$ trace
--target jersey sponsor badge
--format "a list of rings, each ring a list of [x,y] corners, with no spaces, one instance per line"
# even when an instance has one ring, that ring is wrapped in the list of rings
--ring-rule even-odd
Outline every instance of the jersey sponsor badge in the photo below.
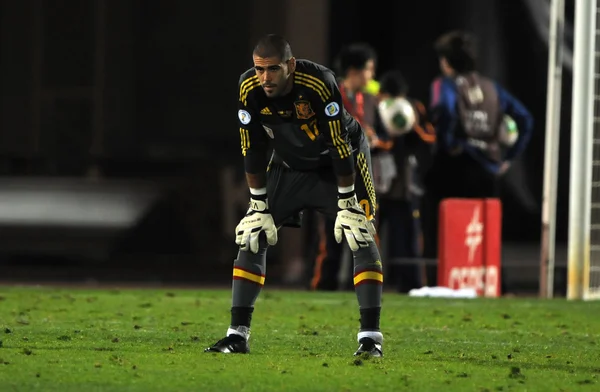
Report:
[[[326,115],[331,117],[335,116],[340,112],[340,108],[337,102],[331,102],[325,107],[325,111]]]
[[[245,110],[239,110],[238,113],[238,117],[241,123],[245,125],[249,124],[251,120],[251,117],[249,113]]]

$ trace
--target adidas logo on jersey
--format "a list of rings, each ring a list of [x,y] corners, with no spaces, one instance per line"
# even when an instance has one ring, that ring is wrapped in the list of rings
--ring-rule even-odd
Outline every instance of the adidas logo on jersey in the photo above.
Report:
[[[263,108],[260,112],[260,114],[265,115],[272,115],[272,113],[268,107]]]

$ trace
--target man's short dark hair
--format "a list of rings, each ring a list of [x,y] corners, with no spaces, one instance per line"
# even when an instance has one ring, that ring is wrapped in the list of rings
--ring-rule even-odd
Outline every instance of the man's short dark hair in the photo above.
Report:
[[[253,54],[259,57],[264,58],[276,57],[282,61],[286,61],[292,58],[293,56],[290,44],[284,37],[276,34],[269,34],[262,37],[258,42],[253,50]]]
[[[400,71],[396,70],[391,70],[393,71],[388,71],[382,75],[379,81],[380,86],[379,88],[379,92],[384,94],[388,94],[394,97],[402,96],[406,96],[408,92],[408,85],[404,77]]]
[[[451,31],[438,38],[434,46],[438,56],[445,58],[449,65],[459,74],[474,71],[476,68],[476,46],[474,38],[468,33],[461,31]]]
[[[340,52],[337,58],[336,65],[336,69],[340,77],[345,77],[350,69],[360,70],[365,69],[369,60],[377,61],[376,51],[369,45],[365,43],[355,43],[344,47]]]

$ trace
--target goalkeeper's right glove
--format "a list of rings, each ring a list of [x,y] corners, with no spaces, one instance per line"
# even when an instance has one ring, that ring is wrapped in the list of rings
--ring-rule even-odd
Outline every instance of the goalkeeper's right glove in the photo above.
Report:
[[[254,253],[257,253],[259,249],[259,234],[264,231],[268,245],[275,245],[278,239],[277,234],[277,229],[268,208],[267,194],[262,195],[252,195],[249,205],[249,208],[246,214],[239,223],[236,228],[236,244],[239,245],[241,250],[245,251],[249,250]]]

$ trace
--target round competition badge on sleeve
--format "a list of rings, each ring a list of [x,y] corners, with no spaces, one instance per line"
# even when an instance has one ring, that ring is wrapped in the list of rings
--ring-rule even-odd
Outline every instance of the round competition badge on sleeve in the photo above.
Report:
[[[249,113],[245,110],[239,110],[238,113],[238,117],[241,123],[245,125],[249,124],[251,120],[251,117]]]
[[[340,109],[339,105],[335,102],[330,102],[325,108],[325,112],[327,116],[332,117],[336,116],[340,111]]]

